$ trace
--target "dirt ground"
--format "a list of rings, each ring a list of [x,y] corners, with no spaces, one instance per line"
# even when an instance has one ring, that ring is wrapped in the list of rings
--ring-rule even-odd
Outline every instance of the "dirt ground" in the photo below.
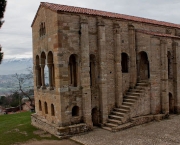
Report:
[[[65,139],[61,140],[49,140],[35,141],[30,141],[23,144],[14,144],[17,145],[82,145],[78,143],[76,143],[76,142],[69,139]]]

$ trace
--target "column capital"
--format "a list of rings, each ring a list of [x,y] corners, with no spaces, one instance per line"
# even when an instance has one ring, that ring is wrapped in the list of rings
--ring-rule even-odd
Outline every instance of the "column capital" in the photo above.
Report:
[[[43,68],[45,67],[45,64],[40,64],[40,67]]]
[[[40,65],[36,65],[35,68],[36,70],[40,69]]]
[[[163,44],[167,44],[167,40],[163,38],[160,38],[160,43]]]
[[[81,16],[80,19],[80,23],[83,24],[88,24],[88,21],[87,17],[83,16]]]
[[[97,20],[97,25],[100,26],[105,26],[104,20],[100,17],[98,17]]]
[[[48,68],[49,67],[52,67],[53,65],[53,63],[47,63]]]

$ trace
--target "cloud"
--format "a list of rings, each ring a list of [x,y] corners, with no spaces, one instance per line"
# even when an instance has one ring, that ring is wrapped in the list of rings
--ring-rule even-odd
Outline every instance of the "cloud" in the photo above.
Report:
[[[17,57],[32,57],[32,35],[31,24],[33,20],[41,1],[39,0],[8,0],[7,6],[4,19],[6,21],[0,30],[0,44],[2,45],[6,58]],[[64,0],[66,1],[58,0],[43,0],[44,2],[57,3],[67,5],[82,7],[101,10],[113,12],[130,15],[148,18],[180,24],[179,14],[180,12],[180,1],[178,0],[120,0],[112,0],[114,1],[106,0]]]

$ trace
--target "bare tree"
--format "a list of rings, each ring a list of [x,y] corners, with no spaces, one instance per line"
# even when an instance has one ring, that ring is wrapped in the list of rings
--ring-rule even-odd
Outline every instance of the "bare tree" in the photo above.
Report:
[[[23,87],[27,81],[32,80],[33,79],[33,75],[32,68],[30,68],[26,69],[30,72],[27,74],[17,74],[17,72],[14,76],[16,79],[18,83],[18,90],[25,96],[29,99],[30,103],[30,104],[33,108],[34,110],[35,106],[33,105],[33,101],[29,94],[27,90],[26,91],[24,87]]]

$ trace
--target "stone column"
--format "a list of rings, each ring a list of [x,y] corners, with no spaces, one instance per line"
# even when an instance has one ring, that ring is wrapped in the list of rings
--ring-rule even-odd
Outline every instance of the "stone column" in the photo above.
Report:
[[[122,77],[121,62],[121,41],[120,28],[119,24],[116,24],[115,22],[114,27],[114,50],[115,66],[115,105],[116,107],[120,107],[120,105],[122,105],[123,98],[122,91]]]
[[[90,81],[90,75],[89,70],[90,72],[89,61],[90,63],[89,58],[89,34],[88,25],[88,21],[85,17],[81,17],[81,41],[80,39],[81,43],[81,83],[82,89],[83,107],[83,115],[85,123],[91,127],[92,127],[91,107],[91,98]]]
[[[41,78],[42,84],[41,88],[44,89],[46,89],[45,83],[44,72],[45,65],[44,64],[40,64],[41,70]]]
[[[137,79],[137,75],[136,60],[136,51],[135,36],[135,29],[133,25],[129,25],[128,29],[129,27],[129,49],[130,57],[129,55],[130,65],[130,69],[129,67],[130,73],[130,87],[133,88],[135,87]]]
[[[98,47],[99,63],[99,81],[100,97],[100,105],[101,123],[105,123],[107,120],[108,116],[108,112],[107,95],[107,74],[106,70],[107,68],[106,51],[106,47],[105,30],[105,26],[104,22],[100,19],[98,19]]]
[[[161,39],[160,44],[161,50],[160,48],[161,67],[161,92],[160,90],[161,94],[161,98],[162,112],[164,114],[168,114],[169,112],[169,104],[168,89],[168,64],[167,49],[167,41],[165,39]]]
[[[52,75],[52,70],[53,64],[47,64],[49,73],[49,89],[52,90],[53,90],[53,86],[52,79],[53,78]]]
[[[173,42],[172,48],[173,48],[173,72],[174,76],[173,74],[174,91],[175,104],[174,108],[175,106],[175,113],[180,113],[180,88],[179,90],[180,82],[180,62],[179,64],[180,60],[180,50],[179,46],[177,42]]]

